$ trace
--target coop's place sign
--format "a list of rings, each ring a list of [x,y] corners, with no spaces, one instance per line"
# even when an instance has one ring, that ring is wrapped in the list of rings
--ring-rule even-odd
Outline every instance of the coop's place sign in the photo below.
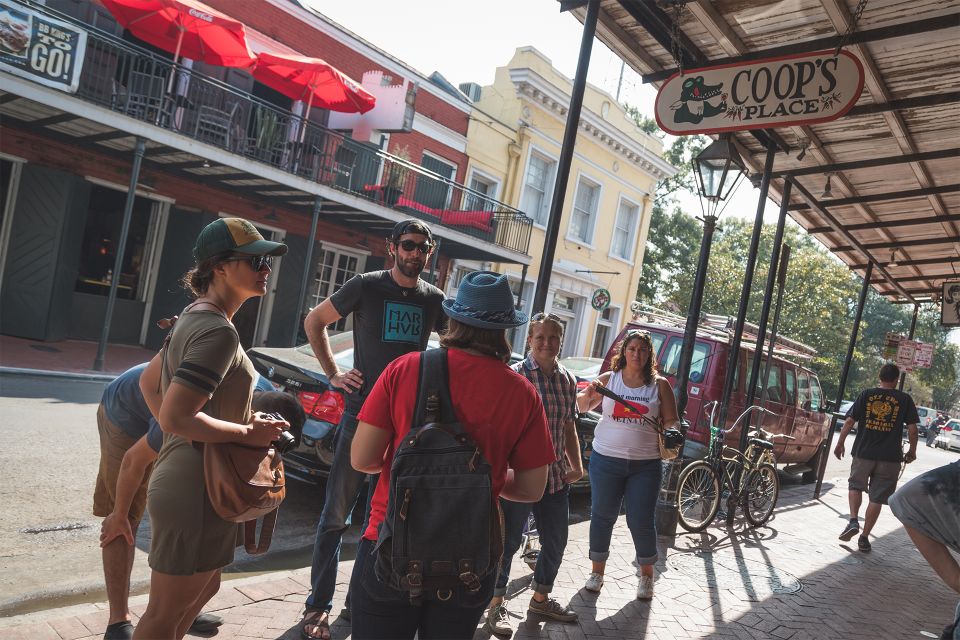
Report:
[[[673,135],[701,134],[825,122],[841,117],[855,104],[861,93],[864,80],[863,68],[859,59],[844,50],[838,55],[831,51],[782,57],[685,71],[671,76],[662,86],[656,99],[655,114],[659,127]]]

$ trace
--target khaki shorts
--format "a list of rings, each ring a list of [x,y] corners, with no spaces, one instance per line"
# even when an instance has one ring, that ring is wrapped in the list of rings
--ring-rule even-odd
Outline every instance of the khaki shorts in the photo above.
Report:
[[[94,496],[93,515],[104,518],[112,513],[115,504],[117,482],[123,457],[127,450],[137,441],[123,431],[108,418],[104,406],[100,404],[97,415],[101,455]],[[136,526],[142,518],[146,503],[146,491],[153,465],[152,462],[146,470],[142,481],[133,499],[128,516],[132,524]]]
[[[901,462],[881,461],[853,457],[853,461],[847,487],[852,490],[867,491],[870,502],[880,504],[887,504],[889,498],[896,490],[901,468]]]

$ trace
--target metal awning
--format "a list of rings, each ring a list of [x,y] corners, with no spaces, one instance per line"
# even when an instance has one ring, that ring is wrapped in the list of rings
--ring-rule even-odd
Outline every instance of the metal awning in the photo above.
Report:
[[[960,5],[945,0],[672,0],[601,0],[597,37],[658,88],[676,69],[675,54],[686,69],[837,48],[840,44],[860,59],[866,72],[863,93],[851,111],[834,122],[737,133],[732,135],[751,172],[762,173],[767,142],[778,144],[770,197],[780,201],[786,176],[794,182],[789,211],[791,217],[861,276],[870,262],[874,265],[871,285],[891,301],[915,303],[934,300],[944,280],[957,278],[960,271]],[[561,7],[584,20],[586,1],[560,0]],[[823,197],[829,173],[832,197]],[[863,10],[858,20],[853,20],[859,5]]]

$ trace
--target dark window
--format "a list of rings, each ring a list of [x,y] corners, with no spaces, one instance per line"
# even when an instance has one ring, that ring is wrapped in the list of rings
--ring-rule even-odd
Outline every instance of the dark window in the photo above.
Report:
[[[434,209],[441,210],[449,208],[451,189],[447,183],[433,177],[417,174],[414,195],[414,200],[421,204]],[[424,154],[421,163],[423,168],[440,175],[452,181],[456,173],[456,166],[450,163],[428,155]]]
[[[785,370],[785,404],[789,406],[796,406],[796,376],[792,367],[788,365]]]
[[[11,177],[13,166],[12,162],[5,160],[0,160],[0,229],[2,229],[6,213],[6,206],[9,190]]]
[[[145,198],[135,198],[131,222],[123,257],[122,267],[119,274],[114,273],[114,266],[123,218],[126,193],[94,185],[91,191],[78,271],[76,291],[107,296],[112,279],[118,278],[118,298],[138,299],[138,288],[140,284],[152,206],[152,202]]]
[[[798,372],[798,400],[800,408],[804,410],[811,410],[811,401],[810,382],[807,373],[800,371],[802,372]]]
[[[698,383],[704,379],[709,351],[709,345],[697,341],[695,344],[691,361],[689,382]],[[676,375],[679,367],[679,360],[683,343],[683,339],[679,337],[673,337],[668,342],[660,368],[665,375]]]

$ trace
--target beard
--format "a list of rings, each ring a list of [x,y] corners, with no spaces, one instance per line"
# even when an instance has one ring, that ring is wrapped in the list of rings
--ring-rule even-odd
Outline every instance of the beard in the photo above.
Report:
[[[416,260],[408,261],[397,259],[396,264],[399,271],[405,276],[411,278],[416,278],[420,276],[425,266],[426,262]]]

